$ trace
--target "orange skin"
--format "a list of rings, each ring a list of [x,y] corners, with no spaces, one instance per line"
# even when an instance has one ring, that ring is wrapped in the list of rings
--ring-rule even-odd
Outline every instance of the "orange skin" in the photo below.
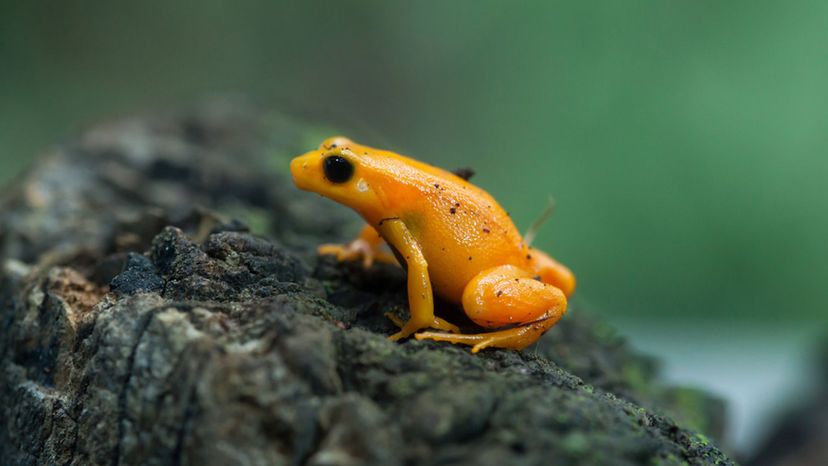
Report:
[[[448,171],[390,152],[363,146],[343,137],[334,137],[324,141],[319,149],[292,159],[291,170],[295,184],[301,189],[315,192],[354,209],[368,222],[357,239],[347,245],[322,245],[319,254],[334,254],[341,260],[361,259],[367,267],[374,261],[394,262],[394,258],[380,249],[384,240],[408,270],[408,291],[411,319],[404,323],[394,316],[388,315],[402,329],[389,338],[396,340],[416,333],[415,337],[471,345],[473,353],[487,347],[522,349],[534,342],[560,319],[566,311],[567,298],[575,289],[575,279],[570,270],[539,250],[527,246],[509,216],[487,192]],[[479,326],[497,330],[475,334],[460,334],[458,328],[434,315],[433,296],[435,292],[445,300],[461,305],[469,318]],[[343,176],[330,171],[332,164],[343,169]],[[429,328],[443,331],[416,332]]]

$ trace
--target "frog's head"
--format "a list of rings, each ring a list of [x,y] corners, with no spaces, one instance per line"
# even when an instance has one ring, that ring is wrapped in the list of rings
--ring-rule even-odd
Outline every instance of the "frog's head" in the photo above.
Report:
[[[295,158],[291,161],[290,168],[294,183],[300,189],[317,193],[352,208],[365,215],[370,214],[378,205],[377,196],[367,179],[371,177],[371,169],[366,164],[369,148],[359,145],[342,136],[326,139],[317,150],[311,151]]]

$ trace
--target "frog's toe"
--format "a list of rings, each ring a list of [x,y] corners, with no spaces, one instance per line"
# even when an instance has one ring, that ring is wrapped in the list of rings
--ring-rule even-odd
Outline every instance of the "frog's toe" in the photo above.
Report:
[[[331,255],[335,256],[339,262],[348,262],[361,260],[364,268],[371,268],[375,262],[391,264],[399,264],[393,255],[377,249],[365,240],[358,239],[344,245],[340,244],[324,244],[318,247],[317,251],[319,255]]]
[[[454,325],[443,319],[438,317],[435,317],[431,327],[432,328],[449,332],[455,334],[459,334],[460,330],[458,326]]]
[[[405,323],[398,317],[389,311],[385,316],[401,329],[398,332],[388,337],[390,340],[395,341],[412,336],[416,332],[424,328],[428,328],[431,324],[426,320],[411,319]]]
[[[476,353],[483,349],[492,346],[501,347],[497,344],[499,339],[495,336],[488,334],[469,334],[434,332],[427,331],[418,333],[414,336],[418,340],[431,340],[471,346],[471,352]],[[502,346],[504,347],[511,348],[510,346]]]
[[[487,340],[473,346],[471,350],[472,353],[475,354],[479,352],[481,350],[486,348],[490,346],[492,342],[491,340]]]
[[[433,321],[429,326],[431,328],[455,334],[460,334],[460,329],[455,325],[450,323],[444,319],[437,317],[435,317]],[[383,315],[390,320],[394,325],[402,329],[405,326],[406,322],[392,312],[388,311]]]
[[[389,336],[388,335],[388,340],[393,341],[397,341],[409,335],[404,335],[402,331],[396,333]]]
[[[471,353],[477,353],[481,350],[494,345],[497,341],[497,339],[486,334],[459,334],[459,332],[452,334],[437,332],[420,332],[414,336],[419,340],[430,339],[430,340],[446,342],[454,344],[461,344],[471,346]]]
[[[460,334],[459,331],[455,333],[436,332],[430,331],[416,333],[415,338],[418,340],[426,340],[426,339],[451,343],[456,344],[474,345],[485,340],[485,334]]]
[[[384,316],[390,320],[393,324],[399,328],[403,328],[405,326],[405,322],[395,314],[394,313],[389,311],[389,312],[384,313]]]
[[[348,246],[337,244],[323,244],[318,247],[317,251],[319,255],[334,255],[339,262],[353,260],[358,258],[358,252]]]

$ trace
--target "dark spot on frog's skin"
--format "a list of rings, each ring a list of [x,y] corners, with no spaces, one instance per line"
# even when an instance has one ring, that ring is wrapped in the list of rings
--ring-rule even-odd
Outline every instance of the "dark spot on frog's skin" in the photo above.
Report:
[[[460,204],[459,202],[455,202],[455,204],[454,204],[457,208],[458,206],[459,208]]]
[[[468,259],[470,262],[472,260],[472,256],[469,256]]]
[[[541,276],[539,275],[535,275],[537,276],[533,277],[535,280],[540,281],[541,281]]]
[[[499,290],[496,294],[497,297],[500,297],[503,293],[502,289],[500,292]]]
[[[440,185],[435,183],[434,186],[437,190],[438,189],[440,188]]]
[[[472,177],[474,176],[475,172],[472,168],[468,167],[462,167],[464,168],[459,168],[453,171],[454,174],[459,177],[467,181]]]
[[[449,209],[450,213],[452,214],[456,214],[456,208],[453,207]]]
[[[487,234],[490,233],[490,229],[488,228],[483,228],[482,231]]]
[[[532,258],[531,254],[527,254],[526,257],[526,259],[531,260]]]
[[[519,278],[515,278],[515,282],[519,282]]]

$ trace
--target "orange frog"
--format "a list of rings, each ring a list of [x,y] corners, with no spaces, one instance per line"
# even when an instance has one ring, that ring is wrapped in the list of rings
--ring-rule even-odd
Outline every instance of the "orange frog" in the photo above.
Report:
[[[508,215],[488,193],[452,173],[398,154],[361,145],[342,136],[324,140],[319,149],[292,159],[290,168],[295,184],[301,189],[317,193],[356,210],[368,223],[356,239],[347,245],[322,245],[319,254],[334,254],[341,260],[362,259],[367,267],[374,261],[395,262],[394,256],[406,267],[410,319],[404,323],[391,313],[385,314],[401,328],[389,339],[396,340],[414,335],[418,340],[429,339],[469,345],[475,353],[486,347],[522,349],[533,343],[558,321],[566,311],[568,297],[575,289],[575,279],[571,271],[542,252],[528,246]],[[457,327],[434,315],[433,291],[448,301],[460,304],[469,318],[479,326],[496,330],[473,334],[462,334]],[[383,240],[390,246],[395,256],[382,251]],[[437,331],[418,331],[431,328]]]

